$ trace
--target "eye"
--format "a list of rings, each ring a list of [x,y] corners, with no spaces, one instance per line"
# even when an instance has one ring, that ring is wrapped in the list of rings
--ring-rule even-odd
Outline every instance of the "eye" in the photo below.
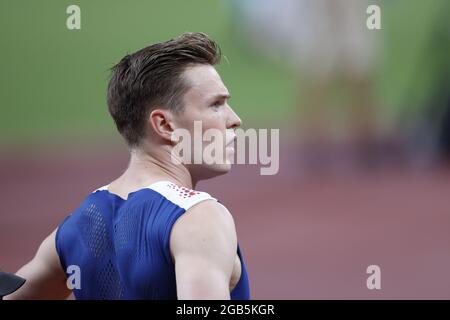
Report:
[[[211,103],[211,107],[217,108],[223,105],[225,102],[224,100],[216,100],[212,105]]]

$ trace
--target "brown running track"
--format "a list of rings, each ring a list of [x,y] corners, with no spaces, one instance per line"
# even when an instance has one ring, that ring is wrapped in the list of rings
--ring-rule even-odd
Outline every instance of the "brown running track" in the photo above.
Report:
[[[258,166],[235,166],[229,175],[200,183],[197,189],[209,192],[227,206],[235,218],[239,240],[248,268],[253,299],[432,299],[450,299],[450,170],[444,167],[422,170],[388,167],[370,172],[346,172],[318,175],[304,174],[297,160],[297,152],[292,148],[282,146],[280,172],[274,176],[260,176]],[[32,257],[38,245],[89,192],[107,183],[124,169],[127,163],[127,152],[121,147],[92,149],[80,146],[76,151],[44,151],[37,153],[0,155],[0,269],[14,271]],[[373,264],[381,266],[381,290],[368,290],[366,286],[366,267]]]

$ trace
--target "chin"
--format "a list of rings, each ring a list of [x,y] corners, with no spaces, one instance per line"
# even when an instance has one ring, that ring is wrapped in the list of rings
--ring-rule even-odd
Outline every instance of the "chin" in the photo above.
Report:
[[[230,170],[231,172],[231,164],[223,164],[219,165],[214,165],[212,169],[211,167],[211,170],[216,172],[216,173],[220,175],[228,173]]]

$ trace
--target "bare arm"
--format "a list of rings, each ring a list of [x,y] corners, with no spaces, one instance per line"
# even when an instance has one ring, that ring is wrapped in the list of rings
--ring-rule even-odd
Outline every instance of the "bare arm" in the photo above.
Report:
[[[12,294],[5,297],[5,300],[12,299],[64,299],[68,297],[71,292],[66,285],[66,275],[61,267],[55,245],[55,240],[56,230],[51,234],[42,242],[34,258],[27,264],[22,267],[16,274],[26,279],[25,284],[18,290]]]
[[[175,267],[178,299],[187,299],[191,300],[204,299],[230,299],[230,290],[229,286],[235,260],[237,244],[236,230],[232,216],[226,208],[217,202],[207,200],[194,206],[178,219],[172,230],[170,241],[171,250],[175,263]]]

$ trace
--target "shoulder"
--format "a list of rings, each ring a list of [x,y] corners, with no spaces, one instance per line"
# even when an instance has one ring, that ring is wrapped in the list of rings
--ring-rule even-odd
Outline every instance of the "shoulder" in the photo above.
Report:
[[[235,253],[237,245],[237,239],[235,226],[233,218],[231,214],[225,206],[215,201],[208,200],[199,203],[191,208],[177,220],[173,227],[170,239],[170,244],[172,255],[182,252],[188,252],[192,253],[197,252],[203,253],[214,252],[219,252],[223,253],[227,252],[231,254]]]
[[[197,204],[189,209],[183,217],[187,223],[188,222],[195,223],[196,226],[204,228],[205,227],[212,227],[219,226],[226,230],[234,227],[234,221],[232,215],[228,209],[223,205],[216,201],[210,199],[209,201],[204,201]]]

